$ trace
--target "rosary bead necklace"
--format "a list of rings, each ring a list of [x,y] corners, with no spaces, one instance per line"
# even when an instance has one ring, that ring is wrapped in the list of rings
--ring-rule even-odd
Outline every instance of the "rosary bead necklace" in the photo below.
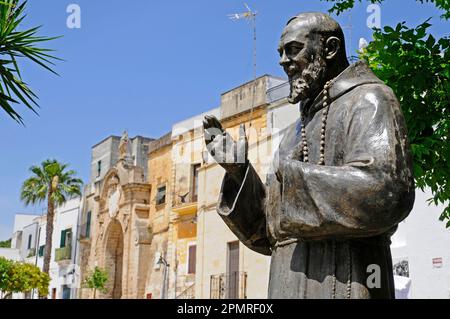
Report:
[[[331,87],[332,79],[325,84],[323,94],[323,99],[322,103],[323,107],[322,116],[321,136],[320,143],[320,158],[317,165],[325,165],[325,139],[326,127],[329,111],[331,101],[329,99],[329,94],[328,89]],[[306,135],[306,129],[304,123],[304,116],[302,116],[302,121],[301,125],[302,125],[301,133],[303,149],[303,161],[309,163],[309,149],[307,140]]]

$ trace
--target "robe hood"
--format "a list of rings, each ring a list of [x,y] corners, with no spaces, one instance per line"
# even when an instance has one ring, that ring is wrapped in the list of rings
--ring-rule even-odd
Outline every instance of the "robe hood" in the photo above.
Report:
[[[358,61],[348,67],[332,81],[332,84],[328,90],[328,94],[331,103],[343,95],[351,91],[356,87],[367,84],[384,84],[373,72],[368,65],[366,61]],[[324,91],[323,89],[315,99],[305,115],[311,116],[322,109],[323,105],[322,101],[324,96]]]

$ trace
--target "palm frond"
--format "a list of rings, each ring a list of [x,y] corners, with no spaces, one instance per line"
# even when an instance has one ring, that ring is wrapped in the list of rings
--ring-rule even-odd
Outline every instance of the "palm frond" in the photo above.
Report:
[[[38,166],[31,166],[29,170],[33,174],[23,184],[21,192],[21,200],[27,205],[42,202],[50,196],[50,200],[59,205],[63,204],[68,198],[81,195],[81,188],[83,183],[81,179],[75,177],[76,173],[74,170],[67,170],[69,164],[61,163],[54,159],[47,159]]]
[[[27,205],[34,204],[41,202],[43,202],[46,198],[48,187],[48,183],[46,183],[44,179],[36,175],[34,175],[24,181],[21,192],[20,197],[23,202]]]
[[[23,30],[18,30],[26,16],[24,12],[28,1],[12,0],[0,0],[0,97],[0,106],[11,118],[23,125],[23,120],[20,114],[15,109],[13,105],[21,103],[36,114],[39,106],[36,100],[37,96],[25,82],[23,82],[18,62],[18,59],[27,59],[49,71],[57,75],[53,69],[54,61],[60,59],[50,54],[54,50],[38,47],[39,44],[57,39],[58,37],[52,37],[38,36],[41,26],[31,28]],[[11,65],[11,67],[6,67],[6,65]]]

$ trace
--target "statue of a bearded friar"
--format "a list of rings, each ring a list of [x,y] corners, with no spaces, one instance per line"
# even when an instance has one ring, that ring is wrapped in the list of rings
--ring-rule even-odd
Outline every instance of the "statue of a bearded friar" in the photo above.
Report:
[[[267,176],[266,183],[262,183],[244,151],[243,161],[219,163],[226,170],[218,205],[218,212],[228,226],[247,247],[262,254],[271,256],[269,298],[395,298],[390,247],[390,238],[401,221],[406,218],[413,206],[415,195],[411,158],[404,118],[398,101],[393,91],[374,75],[363,60],[350,66],[346,56],[343,32],[339,24],[328,15],[320,13],[303,13],[290,20],[284,30],[279,44],[280,64],[288,75],[290,84],[289,103],[301,103],[301,118],[286,131],[273,162],[274,173]],[[215,117],[207,116],[204,121],[205,137],[208,150],[216,160],[230,157],[239,158],[237,153],[246,148],[245,130],[241,129],[241,138],[234,142]]]

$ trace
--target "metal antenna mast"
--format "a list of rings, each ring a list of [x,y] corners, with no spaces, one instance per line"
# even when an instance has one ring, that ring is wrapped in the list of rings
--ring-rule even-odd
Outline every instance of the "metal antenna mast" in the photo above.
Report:
[[[256,76],[257,66],[257,49],[256,42],[257,44],[256,27],[256,17],[258,13],[257,11],[252,11],[248,5],[245,2],[244,5],[248,11],[241,13],[229,14],[228,17],[232,20],[237,21],[243,19],[252,24],[253,34],[253,55],[252,53],[253,59],[253,81],[252,100],[250,118],[250,122],[249,126],[251,127],[253,118],[254,103],[256,91],[256,80],[257,74]]]
[[[256,86],[257,54],[257,48],[256,43],[257,45],[256,28],[256,21],[257,11],[252,11],[248,5],[245,2],[244,5],[246,7],[247,11],[243,13],[229,14],[228,16],[231,20],[235,20],[235,21],[244,19],[248,22],[252,24],[253,34],[253,78],[252,99],[251,106],[250,119],[249,128],[253,127],[252,126],[253,118],[253,113],[255,101],[256,90]],[[250,129],[246,131],[247,137],[247,141],[249,142],[250,133]]]
[[[348,29],[349,35],[349,40],[347,44],[349,51],[350,54],[348,58],[352,62],[358,58],[353,55],[354,54],[353,49],[353,42],[352,44],[353,38],[353,34],[352,15],[350,11],[348,14],[349,20],[349,24],[342,27],[344,29]]]

